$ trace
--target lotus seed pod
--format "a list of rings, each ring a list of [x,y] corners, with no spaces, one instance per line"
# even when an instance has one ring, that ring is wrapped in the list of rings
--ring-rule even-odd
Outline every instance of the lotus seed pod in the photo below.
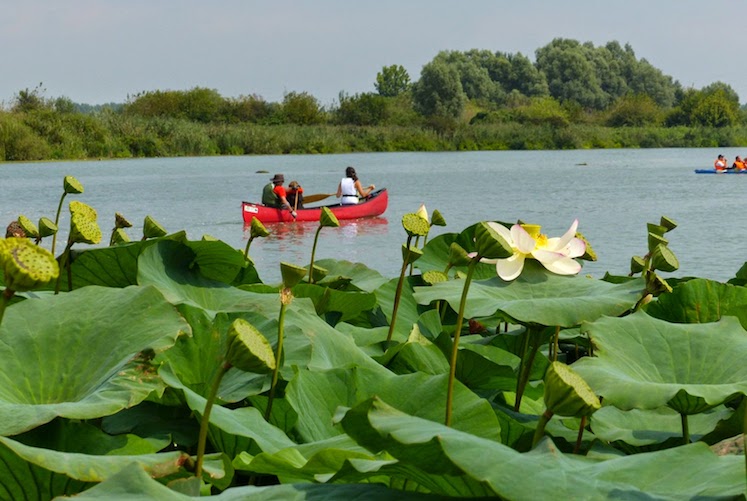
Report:
[[[483,258],[494,259],[506,258],[513,255],[513,251],[511,247],[505,239],[485,222],[479,222],[475,228],[475,244],[478,255]]]
[[[55,280],[59,275],[59,265],[50,251],[34,244],[26,238],[13,238],[4,239],[1,254],[6,287],[16,292],[22,292],[31,290]]]
[[[431,219],[431,225],[434,226],[446,226],[446,222],[444,218],[438,209],[434,210]]]
[[[416,212],[417,215],[424,219],[430,224],[430,220],[428,215],[427,210],[424,204],[421,204],[419,208]]]
[[[79,243],[96,244],[100,243],[102,237],[102,233],[98,225],[94,219],[90,219],[85,213],[75,213],[71,218],[71,226],[69,240],[73,243]]]
[[[255,217],[252,217],[250,231],[250,238],[263,237],[267,237],[270,233],[263,224],[260,220]]]
[[[65,176],[63,186],[64,184],[64,189],[65,193],[70,194],[80,194],[84,192],[84,189],[82,185],[75,177],[71,176]]]
[[[632,256],[630,264],[631,273],[634,274],[642,272],[646,266],[645,261],[642,257],[638,256]]]
[[[233,366],[244,371],[259,374],[266,374],[272,372],[276,367],[276,362],[271,344],[255,327],[245,320],[240,318],[233,321],[228,330],[228,343],[226,360]]]
[[[23,215],[19,215],[18,220],[18,224],[20,225],[27,237],[34,238],[39,238],[39,231],[37,227],[30,219]]]
[[[132,223],[127,220],[121,213],[117,212],[115,214],[115,228],[127,228],[132,227]]]
[[[575,233],[575,237],[583,241],[585,245],[585,250],[584,254],[579,259],[590,261],[597,261],[597,256],[591,245],[585,237],[584,235],[579,232]]]
[[[671,231],[677,227],[677,223],[673,220],[667,217],[663,216],[662,216],[660,220],[660,226],[666,227],[667,231]]]
[[[666,246],[661,244],[656,246],[651,256],[651,261],[653,269],[668,272],[676,271],[679,267],[679,263],[674,253]]]
[[[428,234],[430,227],[428,221],[417,214],[413,213],[407,213],[402,218],[402,224],[409,237],[416,236],[425,236]]]
[[[520,224],[520,225],[532,238],[536,239],[540,236],[541,232],[541,225],[531,224]]]
[[[300,282],[306,275],[307,269],[303,267],[283,262],[280,263],[282,280],[284,287],[290,289]]]
[[[118,245],[131,242],[130,238],[122,228],[116,228],[112,234],[110,244],[111,246]]]
[[[415,246],[412,245],[408,247],[404,243],[402,246],[402,250],[403,262],[404,260],[407,266],[413,263],[423,255],[423,251]]]
[[[649,232],[648,235],[648,248],[649,252],[653,252],[657,245],[664,245],[664,246],[668,245],[668,240],[657,234]]]
[[[583,378],[569,366],[563,363],[555,361],[551,363],[545,375],[544,401],[548,410],[557,415],[569,417],[588,417],[601,407],[599,399]]]
[[[335,215],[326,207],[322,207],[321,211],[320,220],[320,226],[325,227],[339,227],[340,225],[339,221]]]
[[[14,237],[19,238],[26,238],[27,236],[18,221],[12,221],[6,229],[6,233],[5,237],[8,238]]]
[[[432,285],[436,283],[448,281],[448,276],[444,273],[440,271],[436,270],[430,270],[422,273],[422,278],[425,283]]]
[[[144,218],[143,235],[144,239],[153,238],[157,238],[165,236],[167,233],[165,229],[154,219],[149,215]]]
[[[452,266],[468,266],[472,260],[469,256],[466,250],[457,243],[453,241],[450,246],[449,251],[448,263]]]
[[[665,226],[658,225],[651,223],[647,223],[647,231],[654,234],[659,236],[663,236],[668,230]]]
[[[40,218],[38,225],[39,234],[42,238],[50,236],[56,234],[58,230],[57,225],[53,221],[45,217]]]
[[[91,220],[96,221],[97,217],[97,211],[92,207],[82,202],[74,200],[69,203],[69,209],[72,216],[78,215],[87,218]]]
[[[312,282],[316,283],[316,282],[320,281],[325,277],[327,276],[328,272],[328,270],[324,268],[320,267],[315,264],[312,269]]]

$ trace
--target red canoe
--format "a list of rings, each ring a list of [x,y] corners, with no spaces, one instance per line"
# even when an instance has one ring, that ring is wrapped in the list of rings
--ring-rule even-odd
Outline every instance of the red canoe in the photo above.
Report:
[[[357,204],[347,205],[335,204],[325,206],[340,220],[358,219],[378,216],[385,212],[388,204],[388,194],[386,188],[374,192]],[[245,224],[250,224],[254,216],[263,223],[289,222],[294,221],[289,210],[285,209],[279,209],[249,202],[242,202],[242,213]],[[302,222],[309,221],[319,221],[321,212],[321,207],[298,209],[296,221]]]

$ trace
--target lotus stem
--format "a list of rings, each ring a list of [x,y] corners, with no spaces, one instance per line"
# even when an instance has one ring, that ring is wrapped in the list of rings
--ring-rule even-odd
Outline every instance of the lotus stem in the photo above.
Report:
[[[445,414],[445,425],[450,427],[452,414],[453,389],[456,370],[458,351],[458,346],[464,317],[464,313],[468,292],[475,268],[481,257],[477,256],[470,262],[461,297],[455,330],[450,361],[450,370],[447,385],[446,411]]]
[[[534,448],[539,441],[544,435],[545,429],[548,422],[549,422],[553,415],[552,411],[548,410],[544,410],[546,411],[541,415],[537,425],[533,439],[532,447]]]
[[[61,271],[57,278],[55,289],[55,295],[59,294],[61,282],[62,271],[65,267],[69,267],[69,259],[70,249],[73,243],[71,242],[67,244],[67,245],[60,258],[60,269]],[[71,287],[71,271],[68,270],[69,290]]]
[[[281,359],[283,346],[284,332],[284,322],[287,305],[283,302],[281,302],[278,324],[278,338],[275,358],[276,358],[275,368],[273,372],[267,407],[265,411],[265,420],[269,422],[272,406],[276,391],[279,372],[281,364]]]
[[[64,199],[68,192],[64,191],[60,199],[57,210],[54,223],[59,229],[59,219]],[[53,236],[51,248],[51,252],[54,256],[55,251],[57,235],[58,232],[55,232]]]
[[[0,325],[3,319],[6,308],[15,292],[12,290],[6,287],[2,294],[0,298]]]
[[[557,361],[558,354],[559,350],[559,338],[560,326],[556,326],[556,329],[554,338],[553,351],[553,355],[552,359],[553,361]]]
[[[245,259],[248,259],[249,253],[249,249],[252,242],[254,238],[255,237],[251,236],[250,237],[245,248],[244,255]]]
[[[521,350],[520,355],[520,362],[517,380],[517,385],[515,395],[515,401],[514,410],[518,412],[520,404],[519,390],[520,384],[524,370],[526,355],[529,348],[529,329],[527,328],[524,334],[525,336],[523,341]]]
[[[206,403],[204,411],[202,416],[200,429],[198,439],[198,444],[195,471],[195,476],[201,479],[203,460],[205,451],[210,414],[222,379],[225,374],[232,366],[228,362],[224,362],[219,369],[213,381]]]
[[[582,442],[585,426],[586,426],[587,416],[581,416],[580,424],[576,442],[574,449],[574,454],[578,454],[580,450]]]
[[[683,438],[684,444],[686,445],[691,443],[690,436],[688,418],[686,414],[681,414],[681,418]]]
[[[408,264],[410,252],[410,246],[412,237],[408,236],[406,244],[407,250],[404,258],[398,283],[396,288],[393,307],[392,315],[388,332],[385,345],[385,349],[388,349],[390,343],[392,338],[395,326],[398,308],[399,306],[404,279]]]
[[[309,273],[309,283],[312,284],[314,283],[313,270],[314,258],[319,235],[322,228],[321,223],[315,234],[314,242],[312,247],[311,260],[308,273]]]
[[[525,349],[528,345],[530,349],[526,362],[524,360],[524,354],[522,354],[522,358],[521,369],[517,383],[516,398],[514,411],[519,412],[521,402],[525,388],[528,383],[529,377],[536,355],[539,350],[539,342],[534,329],[529,329],[527,332],[527,340],[525,340]]]

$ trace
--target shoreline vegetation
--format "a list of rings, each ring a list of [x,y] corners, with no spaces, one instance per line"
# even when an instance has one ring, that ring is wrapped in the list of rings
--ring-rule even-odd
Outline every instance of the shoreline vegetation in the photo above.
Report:
[[[634,54],[632,47],[614,42],[601,46],[565,39],[556,39],[536,51],[534,63],[527,56],[482,50],[440,52],[422,68],[419,80],[412,82],[406,70],[400,65],[383,66],[374,83],[375,91],[350,95],[342,91],[337,101],[325,106],[307,92],[287,92],[281,102],[269,102],[255,94],[224,98],[214,89],[198,87],[188,90],[154,90],[127,96],[125,103],[94,106],[74,103],[67,97],[47,98],[42,84],[19,91],[9,104],[0,103],[0,161],[68,160],[231,155],[321,154],[358,152],[593,149],[616,148],[728,147],[747,145],[747,109],[740,105],[739,96],[729,85],[719,81],[700,89],[687,88]]]

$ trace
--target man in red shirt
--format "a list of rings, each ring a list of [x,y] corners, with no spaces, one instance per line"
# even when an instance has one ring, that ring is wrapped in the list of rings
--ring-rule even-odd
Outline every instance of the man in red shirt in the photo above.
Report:
[[[285,207],[290,211],[293,218],[296,218],[296,213],[287,200],[286,195],[286,191],[283,186],[284,180],[284,174],[276,174],[265,187],[263,190],[262,203],[267,206],[280,208]]]

